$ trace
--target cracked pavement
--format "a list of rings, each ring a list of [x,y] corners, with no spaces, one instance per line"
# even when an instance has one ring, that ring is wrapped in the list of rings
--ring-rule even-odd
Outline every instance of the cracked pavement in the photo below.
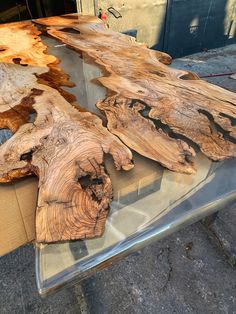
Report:
[[[185,313],[236,313],[236,273],[220,249],[209,236],[201,222],[181,231],[134,254],[128,257],[118,264],[111,267],[99,273],[82,283],[82,287],[88,307],[89,313]]]

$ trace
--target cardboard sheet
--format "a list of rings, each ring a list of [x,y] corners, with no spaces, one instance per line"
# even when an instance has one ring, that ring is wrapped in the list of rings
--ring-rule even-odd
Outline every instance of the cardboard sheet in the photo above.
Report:
[[[35,238],[35,211],[37,202],[38,186],[38,180],[34,177],[30,177],[11,184],[1,184],[0,187],[0,257],[23,245],[31,241]]]

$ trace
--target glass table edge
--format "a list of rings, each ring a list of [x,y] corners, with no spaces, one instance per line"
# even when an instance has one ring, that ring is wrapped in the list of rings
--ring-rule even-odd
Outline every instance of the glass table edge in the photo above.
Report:
[[[40,250],[37,246],[35,249],[36,261],[35,265],[36,273],[36,283],[39,294],[44,297],[56,291],[60,288],[77,283],[84,279],[89,277],[98,271],[103,269],[117,261],[153,242],[161,239],[183,228],[196,222],[205,217],[215,213],[236,200],[236,191],[233,191],[224,196],[224,198],[219,198],[199,208],[190,209],[187,214],[184,209],[178,213],[178,217],[171,220],[169,216],[174,214],[172,211],[168,213],[159,220],[158,220],[144,230],[142,230],[130,236],[121,242],[105,249],[101,257],[99,253],[81,262],[77,262],[72,266],[57,275],[47,279],[45,283],[41,280],[40,275],[41,271],[39,262],[40,258]],[[119,246],[119,250],[117,250],[117,246]],[[92,262],[92,267],[89,266]],[[78,264],[81,264],[79,269]],[[93,261],[97,259],[96,263]]]

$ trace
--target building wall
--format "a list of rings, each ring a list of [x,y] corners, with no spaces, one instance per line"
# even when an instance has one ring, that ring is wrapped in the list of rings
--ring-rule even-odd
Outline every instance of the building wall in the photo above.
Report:
[[[109,7],[114,7],[123,17],[116,19],[112,14],[108,12],[107,22],[115,31],[126,31],[130,29],[135,29],[138,31],[137,36],[137,40],[141,42],[145,42],[151,47],[168,52],[174,57],[179,57],[195,52],[222,46],[236,42],[236,0],[78,0],[79,6],[79,10],[92,14],[98,14],[100,7],[105,13]]]
[[[167,15],[167,25],[164,45],[163,49],[174,56],[182,56],[207,49],[215,48],[218,47],[235,42],[235,27],[236,19],[235,21],[236,0],[172,0]]]

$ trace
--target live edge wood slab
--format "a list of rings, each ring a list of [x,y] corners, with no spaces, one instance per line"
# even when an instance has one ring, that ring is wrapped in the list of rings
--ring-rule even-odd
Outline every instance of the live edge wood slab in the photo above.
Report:
[[[222,160],[236,156],[236,94],[200,80],[196,74],[167,67],[171,62],[171,57],[166,54],[148,49],[144,44],[139,44],[131,37],[114,32],[96,17],[77,15],[46,18],[34,21],[51,35],[86,56],[88,60],[97,64],[103,69],[104,75],[96,80],[108,89],[108,97],[98,102],[97,107],[107,116],[107,128],[103,125],[101,120],[93,114],[76,109],[71,104],[75,99],[71,94],[63,90],[63,86],[72,86],[68,76],[60,69],[58,59],[47,54],[47,48],[41,41],[38,29],[30,22],[8,24],[0,26],[0,128],[10,128],[15,135],[0,147],[0,182],[5,182],[34,173],[39,177],[39,193],[36,217],[36,241],[41,242],[52,242],[65,240],[91,238],[102,235],[112,195],[112,184],[103,162],[104,154],[108,153],[112,155],[117,169],[129,170],[133,167],[131,149],[173,171],[191,174],[196,171],[194,166],[195,144],[199,147],[204,154],[213,160]],[[35,121],[30,121],[30,113],[36,114]]]
[[[236,156],[236,129],[235,125],[236,111],[236,94],[203,81],[194,73],[178,70],[167,66],[171,61],[171,57],[163,53],[148,49],[145,45],[137,43],[132,37],[117,33],[107,28],[103,22],[95,17],[79,15],[67,15],[69,16],[47,18],[36,21],[37,23],[47,27],[48,34],[87,56],[101,67],[104,72],[104,76],[97,79],[109,92],[109,97],[97,103],[97,107],[105,113],[108,121],[107,128],[116,135],[129,147],[141,154],[156,161],[171,170],[186,173],[191,173],[195,171],[194,164],[190,161],[190,157],[195,155],[194,149],[188,144],[195,143],[207,157],[216,161]]]
[[[30,22],[5,25],[0,27],[0,43],[1,47],[0,58],[0,128],[8,127],[14,132],[13,136],[0,147],[0,182],[8,182],[14,179],[35,173],[39,178],[39,188],[38,203],[36,215],[36,242],[52,242],[65,240],[89,238],[99,236],[103,233],[106,218],[112,196],[112,187],[110,178],[105,169],[103,162],[103,154],[111,154],[117,169],[130,170],[133,166],[131,152],[122,142],[105,128],[98,117],[88,112],[80,112],[72,106],[65,98],[72,98],[61,89],[61,85],[70,85],[68,78],[57,66],[58,60],[46,53],[46,48],[38,36],[39,32]],[[32,122],[28,121],[30,112],[36,112],[36,119]]]

